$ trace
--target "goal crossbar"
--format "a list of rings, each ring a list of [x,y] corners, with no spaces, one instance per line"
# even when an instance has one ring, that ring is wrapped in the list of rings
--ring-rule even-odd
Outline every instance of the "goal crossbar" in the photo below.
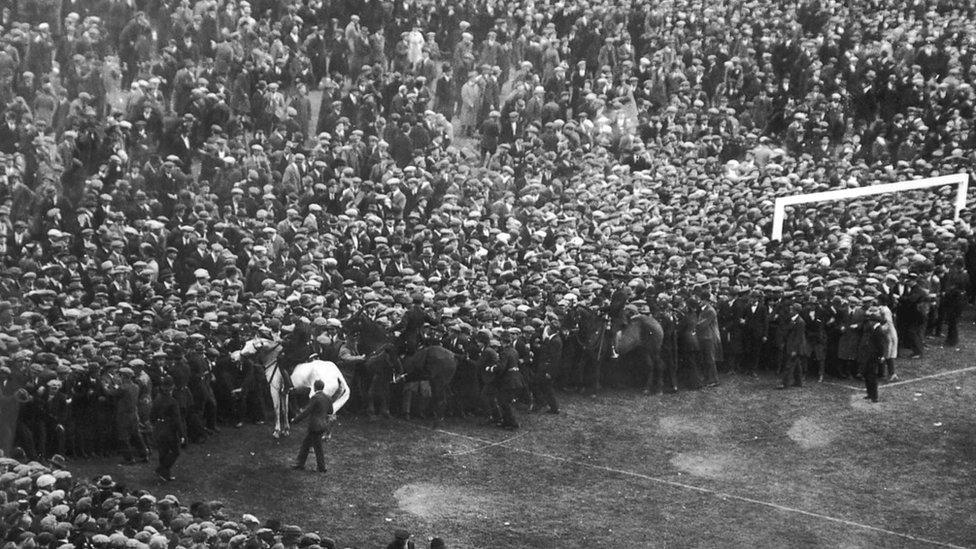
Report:
[[[907,191],[956,184],[957,188],[955,204],[955,219],[959,218],[961,211],[965,208],[969,182],[969,175],[965,173],[949,175],[885,184],[812,193],[780,197],[775,200],[772,232],[771,239],[776,240],[781,240],[785,218],[785,207],[807,203],[849,199],[871,195]]]

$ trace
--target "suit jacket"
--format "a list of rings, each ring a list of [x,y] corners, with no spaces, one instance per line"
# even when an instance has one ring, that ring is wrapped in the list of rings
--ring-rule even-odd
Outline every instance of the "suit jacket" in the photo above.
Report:
[[[524,387],[524,382],[519,369],[519,355],[513,346],[504,346],[498,354],[499,360],[496,372],[496,381],[500,386],[512,389],[519,389]]]
[[[16,128],[11,129],[5,122],[0,122],[0,152],[7,154],[12,154],[18,151],[20,139],[20,131]]]
[[[138,407],[139,387],[130,381],[121,384],[119,387],[110,389],[108,394],[118,397],[116,403],[116,417],[117,425],[121,426],[125,426],[138,424],[139,420]]]
[[[537,357],[538,363],[538,368],[540,373],[553,373],[561,359],[563,346],[562,336],[559,333],[547,334],[540,338],[539,353]]]
[[[492,347],[487,347],[481,351],[477,359],[477,364],[476,368],[484,384],[492,384],[496,379],[496,372],[499,361],[499,355]]]
[[[156,436],[162,438],[177,439],[184,436],[183,427],[183,422],[178,403],[173,396],[163,393],[159,393],[152,403],[150,411],[150,417]]]
[[[723,355],[723,351],[721,343],[717,314],[715,310],[711,305],[705,304],[702,308],[698,315],[695,331],[699,346],[699,350],[703,353],[710,353],[714,361],[720,361]]]
[[[513,123],[510,118],[503,124],[501,124],[501,142],[509,143],[513,143],[517,138],[521,137],[524,131],[523,122],[519,120]]]
[[[333,407],[331,398],[323,392],[319,391],[312,396],[309,403],[295,418],[294,423],[298,423],[309,417],[308,431],[313,432],[319,432],[324,431],[328,428],[330,417],[333,412]]]
[[[760,339],[763,337],[768,337],[769,323],[769,312],[767,306],[763,303],[758,303],[755,312],[752,311],[752,306],[747,304],[743,311],[744,321],[743,329],[746,334],[756,339]]]
[[[801,314],[791,320],[788,327],[785,339],[784,347],[787,357],[791,357],[794,353],[799,357],[804,357],[809,356],[810,350],[806,334],[806,324]]]

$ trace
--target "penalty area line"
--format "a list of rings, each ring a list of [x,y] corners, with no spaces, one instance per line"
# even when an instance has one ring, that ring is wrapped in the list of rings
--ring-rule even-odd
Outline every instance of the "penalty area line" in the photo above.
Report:
[[[866,524],[766,501],[653,476],[618,468],[588,463],[527,449],[507,445],[508,441],[518,437],[495,442],[468,435],[417,424],[410,424],[422,429],[469,440],[481,442],[488,445],[475,450],[479,450],[491,446],[499,446],[511,451],[549,460],[639,479],[662,485],[708,495],[725,500],[732,500],[774,509],[783,512],[801,515],[851,527],[893,536],[933,546],[955,549],[966,549],[965,547]]]

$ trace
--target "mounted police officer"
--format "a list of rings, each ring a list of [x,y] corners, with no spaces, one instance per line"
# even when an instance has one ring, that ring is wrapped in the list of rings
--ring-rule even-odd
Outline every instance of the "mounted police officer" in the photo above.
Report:
[[[287,325],[282,327],[282,332],[285,334],[282,339],[282,352],[278,359],[278,364],[285,372],[290,374],[297,365],[307,361],[312,353],[311,344],[311,339],[308,327],[304,322],[297,321],[293,324]]]
[[[617,350],[617,340],[621,329],[627,320],[624,315],[626,306],[630,301],[633,296],[631,288],[627,285],[621,284],[618,288],[614,290],[607,308],[607,315],[610,321],[611,349],[611,358],[616,358],[619,356]]]
[[[405,312],[402,319],[394,329],[400,329],[401,333],[398,346],[401,354],[408,355],[412,354],[417,351],[419,346],[424,339],[424,327],[428,324],[434,324],[438,321],[423,308],[424,298],[422,293],[417,293],[412,296],[413,306]]]

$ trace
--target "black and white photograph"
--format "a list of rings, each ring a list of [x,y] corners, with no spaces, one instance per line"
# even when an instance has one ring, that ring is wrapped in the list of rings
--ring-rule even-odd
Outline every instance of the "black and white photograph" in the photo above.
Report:
[[[0,0],[0,549],[976,548],[976,189],[971,189],[976,147],[976,1],[953,0]]]

